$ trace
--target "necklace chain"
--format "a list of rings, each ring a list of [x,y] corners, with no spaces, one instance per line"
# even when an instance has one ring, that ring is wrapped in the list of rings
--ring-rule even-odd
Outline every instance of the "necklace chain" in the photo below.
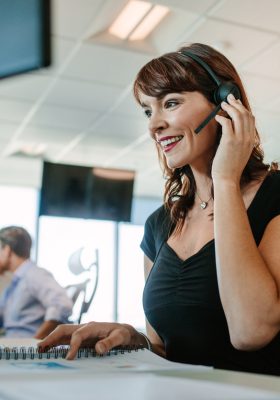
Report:
[[[200,197],[198,193],[196,191],[196,194],[198,197],[200,201],[200,205],[201,209],[205,209],[208,205],[208,202],[211,200],[212,196],[211,194],[210,198],[206,201],[203,201]]]

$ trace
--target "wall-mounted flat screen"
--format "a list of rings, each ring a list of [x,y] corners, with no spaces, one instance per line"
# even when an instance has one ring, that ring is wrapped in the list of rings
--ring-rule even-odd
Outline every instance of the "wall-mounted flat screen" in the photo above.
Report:
[[[127,170],[69,165],[44,162],[40,202],[39,211],[39,215],[94,219],[129,222],[131,218],[131,213],[135,172]]]
[[[0,0],[0,79],[50,65],[51,56],[50,35],[50,0]]]

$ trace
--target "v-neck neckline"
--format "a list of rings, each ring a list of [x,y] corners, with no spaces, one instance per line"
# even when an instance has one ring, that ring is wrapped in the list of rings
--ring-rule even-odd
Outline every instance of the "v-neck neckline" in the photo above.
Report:
[[[207,242],[196,252],[190,256],[185,259],[181,259],[176,252],[167,242],[168,238],[167,238],[164,243],[165,247],[174,254],[181,264],[187,263],[191,260],[196,257],[207,248],[211,245],[215,243],[215,238],[213,238]],[[260,185],[246,211],[247,213],[248,218],[250,219],[251,210],[255,205],[262,193],[268,179],[267,178],[271,175],[268,173],[263,180]]]

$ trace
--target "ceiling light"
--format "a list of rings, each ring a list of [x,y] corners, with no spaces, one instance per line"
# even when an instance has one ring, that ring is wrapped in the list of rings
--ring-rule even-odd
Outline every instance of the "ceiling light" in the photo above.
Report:
[[[144,19],[142,20],[129,37],[129,40],[133,41],[136,40],[142,40],[146,38],[150,33],[159,23],[166,15],[169,11],[167,7],[159,5],[155,5],[152,9]]]
[[[151,9],[152,5],[151,3],[145,1],[135,0],[130,0],[114,22],[109,29],[109,33],[118,37],[121,39],[126,39],[148,12]]]
[[[33,157],[35,157],[43,154],[46,149],[47,146],[44,144],[43,143],[39,144],[33,143],[28,143],[30,144],[25,144],[20,147],[20,151],[24,154]]]

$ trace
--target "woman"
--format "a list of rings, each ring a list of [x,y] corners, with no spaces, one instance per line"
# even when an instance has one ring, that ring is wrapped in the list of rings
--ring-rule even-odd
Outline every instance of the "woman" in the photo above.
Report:
[[[145,254],[145,268],[146,282],[143,298],[144,309],[147,319],[147,339],[130,325],[113,323],[91,323],[78,326],[64,325],[59,327],[42,342],[42,346],[71,343],[68,359],[75,357],[78,347],[88,341],[94,342],[97,352],[102,353],[118,345],[137,345],[144,344],[155,352],[171,360],[187,363],[210,365],[219,368],[265,373],[280,374],[280,298],[280,254],[278,250],[280,234],[280,174],[275,163],[270,166],[264,163],[258,133],[242,83],[232,64],[221,54],[212,48],[202,44],[193,44],[151,61],[140,70],[134,84],[134,94],[148,119],[150,134],[156,145],[166,179],[164,205],[150,216],[145,225],[145,233],[141,246]],[[235,88],[220,105],[212,96],[217,90],[218,81],[229,82]]]

